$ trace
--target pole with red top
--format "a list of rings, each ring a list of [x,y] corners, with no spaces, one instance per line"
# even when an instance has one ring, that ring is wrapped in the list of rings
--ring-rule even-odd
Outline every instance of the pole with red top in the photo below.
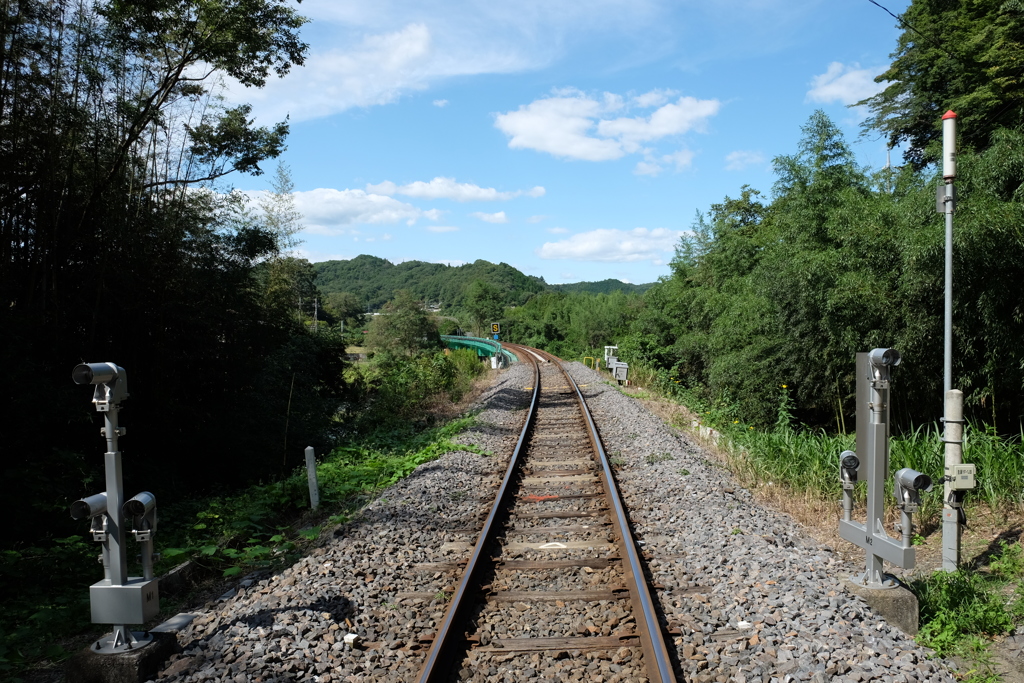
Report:
[[[952,311],[953,307],[952,294],[953,255],[953,216],[955,199],[953,183],[956,175],[956,113],[950,110],[942,117],[943,125],[943,149],[942,160],[945,191],[943,199],[946,229],[945,242],[945,310],[944,351],[944,393],[952,389]]]
[[[944,186],[939,187],[941,202],[937,202],[937,209],[945,214],[945,304],[944,327],[944,426],[943,430],[944,458],[942,560],[944,571],[957,571],[960,562],[962,526],[966,521],[962,505],[964,493],[975,485],[973,464],[962,465],[962,451],[964,424],[962,391],[952,389],[953,244],[953,216],[956,198],[953,184],[956,174],[956,113],[950,110],[943,117],[943,144],[942,165]]]

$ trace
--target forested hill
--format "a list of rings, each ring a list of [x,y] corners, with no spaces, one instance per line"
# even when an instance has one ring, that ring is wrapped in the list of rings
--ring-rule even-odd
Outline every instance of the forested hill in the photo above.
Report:
[[[610,294],[619,291],[629,294],[642,294],[652,287],[656,283],[636,284],[627,283],[616,279],[606,279],[598,282],[583,282],[554,285],[549,285],[550,289],[561,292],[571,292],[597,294]]]
[[[534,295],[549,290],[569,292],[608,293],[619,290],[629,293],[641,293],[652,285],[633,285],[612,279],[594,283],[578,283],[563,285],[549,285],[541,278],[526,275],[505,263],[495,264],[482,260],[459,266],[413,261],[394,264],[384,259],[368,255],[361,255],[350,260],[314,263],[317,287],[325,294],[346,292],[358,298],[364,306],[375,310],[393,298],[397,290],[408,290],[417,298],[444,308],[461,306],[470,285],[479,280],[499,292],[504,306],[521,306]]]

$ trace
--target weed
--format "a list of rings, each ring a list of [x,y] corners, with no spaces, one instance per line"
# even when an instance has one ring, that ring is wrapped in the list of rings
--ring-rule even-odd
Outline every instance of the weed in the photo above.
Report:
[[[439,591],[435,594],[433,599],[438,602],[447,602],[451,596],[447,592],[443,591]]]
[[[678,473],[683,476],[688,476],[691,474],[689,470],[684,468],[679,470],[678,469]]]
[[[733,528],[731,532],[731,535],[739,535],[743,533],[741,529],[739,528]]]
[[[461,490],[457,490],[449,493],[449,499],[454,503],[458,503],[464,501],[468,496],[468,492]]]
[[[912,538],[912,545],[917,546],[924,545],[926,541],[925,537],[919,534],[914,534]]]
[[[960,570],[953,572],[937,572],[928,578],[915,584],[915,590],[921,605],[921,619],[923,624],[917,640],[941,656],[954,654],[965,655],[973,639],[983,635],[994,636],[1004,634],[1013,627],[1013,621],[998,595],[987,589],[985,578],[978,574]]]
[[[995,680],[988,645],[988,639],[1007,633],[1024,619],[1024,598],[1020,584],[1008,601],[1001,592],[1008,582],[1020,580],[1024,574],[1024,551],[1019,544],[1001,542],[999,552],[990,560],[991,573],[987,575],[962,569],[955,572],[936,572],[928,578],[915,582],[911,587],[917,595],[921,606],[921,629],[917,640],[924,645],[933,648],[940,656],[959,655],[979,667],[968,675],[966,680],[977,681]]]
[[[624,466],[626,461],[623,457],[615,455],[609,458],[610,464],[616,467],[620,467]]]
[[[667,452],[663,452],[659,453],[653,453],[646,456],[645,461],[649,464],[655,464],[666,461],[674,459],[674,456]]]
[[[989,568],[993,575],[1002,581],[1011,581],[1020,580],[1024,574],[1024,549],[1019,543],[1009,544],[1002,540],[1000,540],[1000,553],[990,561]]]

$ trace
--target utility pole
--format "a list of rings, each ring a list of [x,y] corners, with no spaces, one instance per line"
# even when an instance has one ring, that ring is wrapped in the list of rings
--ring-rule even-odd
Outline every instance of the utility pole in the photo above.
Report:
[[[952,322],[953,300],[953,215],[955,207],[955,196],[954,181],[956,174],[956,115],[951,109],[943,117],[943,177],[945,188],[943,203],[945,218],[945,305],[944,328],[944,381],[943,390],[944,394],[952,389]]]
[[[891,152],[891,147],[887,147],[887,157],[885,169],[887,173],[886,178],[886,188],[890,195],[893,191],[892,181]]]
[[[974,487],[974,465],[962,465],[964,420],[963,415],[963,393],[952,388],[952,349],[953,279],[953,217],[956,199],[954,184],[956,173],[956,114],[951,109],[943,117],[943,186],[939,186],[936,209],[945,215],[945,278],[943,408],[944,478],[943,492],[942,565],[944,571],[957,571],[960,562],[962,525],[966,522],[962,507],[963,492]]]

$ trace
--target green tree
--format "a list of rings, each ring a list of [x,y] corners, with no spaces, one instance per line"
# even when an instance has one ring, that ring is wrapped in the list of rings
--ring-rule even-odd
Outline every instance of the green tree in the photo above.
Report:
[[[294,186],[289,167],[280,161],[276,166],[275,175],[271,182],[271,190],[263,195],[259,200],[263,226],[276,237],[278,244],[283,251],[290,251],[303,242],[295,236],[302,230],[303,215],[297,208],[294,196]]]
[[[469,314],[473,322],[478,336],[490,329],[486,326],[491,322],[496,321],[500,318],[502,310],[502,299],[500,291],[494,286],[482,280],[475,280],[470,284],[465,293],[463,306]]]
[[[364,308],[356,296],[348,292],[332,292],[325,295],[324,300],[324,306],[327,312],[349,327],[361,325],[364,317]]]
[[[779,384],[787,384],[798,403],[797,418],[812,425],[835,424],[838,410],[852,418],[854,354],[881,346],[900,348],[905,360],[898,373],[894,419],[903,428],[935,419],[941,407],[943,238],[941,216],[934,212],[935,177],[907,166],[883,183],[858,169],[837,128],[818,112],[806,124],[797,154],[777,158],[774,199],[767,206],[747,187],[737,199],[727,198],[697,220],[691,235],[680,243],[670,277],[649,290],[620,349],[621,358],[649,362],[706,398],[733,406],[742,420],[771,425],[777,416]],[[974,417],[1016,429],[1024,408],[1024,325],[1018,289],[1008,285],[1024,278],[1024,132],[1003,128],[993,132],[991,145],[981,153],[965,150],[960,160],[954,254],[954,376]]]
[[[958,113],[960,142],[966,147],[981,151],[991,143],[994,132],[1000,128],[1017,128],[1024,123],[1024,4],[1019,0],[914,0],[901,17],[902,32],[890,67],[876,78],[876,82],[889,84],[880,93],[859,103],[868,106],[872,114],[864,123],[865,132],[877,131],[885,135],[891,148],[904,143],[906,160],[919,170],[936,161],[941,153],[941,116],[950,108]]]
[[[0,354],[20,360],[10,379],[13,389],[0,424],[12,433],[2,475],[21,482],[13,508],[36,517],[31,523],[16,518],[10,542],[68,531],[62,501],[88,492],[82,483],[95,474],[95,432],[81,428],[95,419],[75,387],[67,387],[66,368],[79,360],[112,359],[132,374],[131,427],[147,457],[133,459],[128,481],[159,481],[165,501],[191,489],[263,474],[269,433],[280,434],[276,420],[285,416],[272,399],[288,392],[261,372],[303,333],[293,316],[280,317],[265,306],[259,267],[280,253],[279,239],[244,210],[240,196],[212,191],[212,181],[234,171],[259,174],[261,164],[281,152],[288,126],[255,127],[245,106],[226,108],[215,95],[224,75],[256,88],[304,60],[306,48],[297,35],[304,21],[285,0],[100,0],[96,2],[15,1],[0,5],[0,299]],[[310,362],[308,390],[324,398],[303,422],[302,439],[322,443],[340,394],[340,372],[322,357]],[[33,471],[49,471],[48,482],[33,476]],[[194,448],[196,433],[202,435],[204,449]],[[326,342],[314,342],[317,354],[324,353]]]
[[[303,321],[307,317],[312,318],[314,299],[322,297],[315,284],[316,275],[313,266],[307,260],[288,256],[277,256],[260,265],[257,271],[263,292],[263,304],[270,319]]]
[[[383,306],[379,314],[374,316],[370,324],[366,342],[368,346],[376,350],[396,354],[413,355],[423,351],[439,349],[441,345],[439,334],[432,318],[424,309],[422,301],[418,300],[408,290],[400,290],[394,299]]]

